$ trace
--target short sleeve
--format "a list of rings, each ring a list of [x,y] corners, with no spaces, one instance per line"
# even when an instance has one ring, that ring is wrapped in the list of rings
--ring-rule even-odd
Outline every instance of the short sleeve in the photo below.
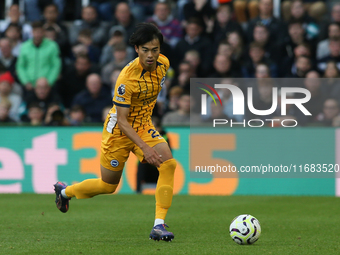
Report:
[[[114,96],[113,98],[113,102],[116,106],[125,107],[129,108],[131,104],[131,99],[133,94],[134,88],[134,87],[133,83],[129,81],[130,80],[124,78],[124,76],[118,78],[116,83]]]

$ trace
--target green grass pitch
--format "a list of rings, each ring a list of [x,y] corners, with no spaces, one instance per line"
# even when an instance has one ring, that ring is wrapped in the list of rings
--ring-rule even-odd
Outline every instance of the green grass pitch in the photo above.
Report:
[[[154,197],[139,195],[104,195],[89,199],[81,200],[71,199],[69,212],[63,214],[55,207],[53,195],[45,195],[23,194],[19,195],[3,194],[0,197],[0,254],[144,254],[252,254],[285,254],[340,254],[339,237],[340,213],[340,199],[332,197],[287,197],[265,196],[236,196],[226,197],[204,196],[174,196],[172,207],[169,211],[166,221],[176,236],[172,243],[158,242],[148,239],[154,219]],[[251,214],[259,219],[263,232],[260,238],[255,244],[248,246],[242,246],[233,242],[228,232],[230,222],[235,216],[246,213]]]

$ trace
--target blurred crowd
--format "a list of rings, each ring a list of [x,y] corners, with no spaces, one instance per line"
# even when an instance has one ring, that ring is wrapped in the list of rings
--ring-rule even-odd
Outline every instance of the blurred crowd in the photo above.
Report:
[[[19,4],[12,4],[0,22],[0,125],[6,123],[53,126],[77,126],[103,122],[112,104],[112,99],[115,83],[122,68],[137,55],[128,40],[138,22],[152,22],[161,30],[166,40],[160,51],[169,58],[171,65],[154,111],[154,116],[158,117],[163,125],[189,125],[190,109],[195,101],[190,90],[190,78],[219,78],[230,84],[238,85],[246,94],[251,86],[254,107],[259,110],[272,108],[273,88],[277,88],[279,98],[281,86],[301,86],[311,91],[311,100],[305,105],[313,116],[302,116],[300,111],[291,106],[286,109],[291,118],[299,120],[299,125],[340,126],[340,3],[315,0],[286,0],[281,2],[279,15],[274,16],[275,10],[272,0],[185,0],[171,1],[135,0],[126,2],[115,0],[91,0],[88,6],[79,8],[79,18],[75,7],[73,20],[65,20],[66,12],[70,13],[68,2],[64,0],[23,0],[25,9],[21,9]],[[209,110],[207,118],[201,118],[200,114],[191,113],[191,121],[204,122],[215,118],[232,119],[241,122],[244,117],[233,114],[231,93],[222,93],[223,106]],[[296,83],[285,82],[281,83],[271,78],[302,78]],[[245,119],[260,118],[247,112]],[[280,116],[279,107],[272,117]],[[244,82],[240,82],[238,78],[249,78]],[[301,96],[291,93],[290,98]]]

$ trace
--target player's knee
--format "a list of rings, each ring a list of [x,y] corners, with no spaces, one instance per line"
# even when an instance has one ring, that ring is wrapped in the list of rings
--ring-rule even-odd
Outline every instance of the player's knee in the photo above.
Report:
[[[157,204],[163,208],[167,209],[170,208],[172,202],[173,192],[173,187],[169,185],[162,185],[156,189],[156,198]]]
[[[118,185],[119,184],[110,184],[103,181],[101,181],[101,186],[103,195],[104,194],[109,194],[114,193]]]
[[[176,160],[172,158],[172,159],[167,160],[162,163],[159,169],[160,173],[163,171],[169,171],[173,173],[174,173],[176,168],[177,164]]]

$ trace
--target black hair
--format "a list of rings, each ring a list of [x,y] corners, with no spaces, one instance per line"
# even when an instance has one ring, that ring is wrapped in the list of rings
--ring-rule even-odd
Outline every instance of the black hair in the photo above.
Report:
[[[45,28],[45,31],[52,32],[56,32],[56,29],[53,27],[52,26],[47,26],[49,27]]]
[[[39,29],[39,28],[43,29],[43,23],[40,21],[36,21],[31,24],[32,29]]]
[[[136,30],[135,31],[131,36],[129,40],[129,42],[131,45],[139,47],[141,45],[143,45],[155,39],[159,40],[160,45],[162,45],[163,41],[163,36],[159,29],[154,25],[151,23],[141,23],[136,26]]]
[[[302,28],[303,26],[303,21],[299,19],[291,19],[288,23],[288,27],[292,27],[290,26],[297,24],[301,26]]]
[[[21,33],[22,27],[19,25],[15,23],[10,23],[6,29],[5,32],[11,28],[15,28],[19,33]]]
[[[49,7],[54,7],[59,14],[59,10],[57,5],[53,3],[50,3],[48,4],[43,7],[43,11],[44,11]]]
[[[336,22],[331,22],[328,26],[328,28],[333,25],[340,27],[340,24]]]
[[[42,110],[44,109],[40,106],[39,102],[35,101],[33,101],[33,102],[29,104],[28,109],[34,108],[38,108]]]
[[[78,35],[78,36],[82,36],[91,38],[92,34],[91,30],[89,29],[85,29],[87,28],[80,30],[79,34]]]
[[[85,109],[80,105],[75,104],[77,105],[72,106],[70,110],[70,112],[76,112],[81,111],[85,116],[86,114]]]

